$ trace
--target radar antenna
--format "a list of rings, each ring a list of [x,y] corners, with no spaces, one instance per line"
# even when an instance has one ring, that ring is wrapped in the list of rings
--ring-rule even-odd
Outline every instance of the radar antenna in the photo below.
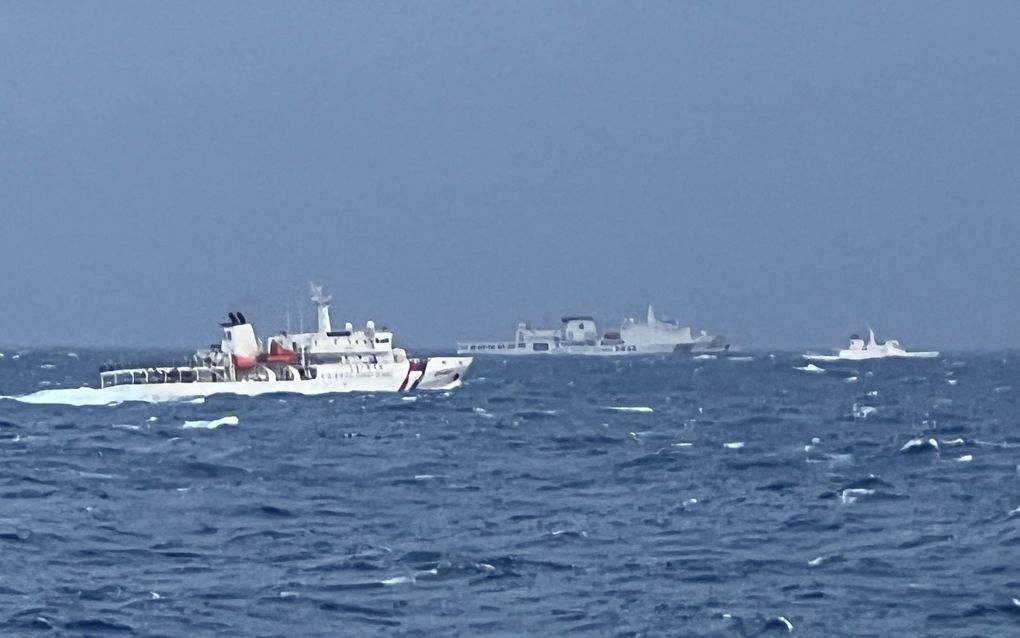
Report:
[[[317,305],[321,306],[324,305],[328,305],[332,298],[332,295],[323,295],[323,287],[310,282],[311,301]]]

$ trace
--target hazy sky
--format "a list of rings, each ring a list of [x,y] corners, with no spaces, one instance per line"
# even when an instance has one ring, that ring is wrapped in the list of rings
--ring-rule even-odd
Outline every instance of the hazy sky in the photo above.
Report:
[[[1020,330],[1020,3],[1016,2],[541,2],[125,2],[0,2],[0,343],[201,345],[218,338],[217,320],[229,309],[242,309],[263,333],[282,328],[288,301],[295,317],[310,278],[323,283],[335,296],[334,321],[374,319],[395,328],[404,345],[445,346],[461,338],[509,337],[518,319],[555,321],[562,312],[585,312],[606,319],[642,314],[649,301],[665,314],[759,347],[836,346],[868,323],[909,346],[1019,346]]]

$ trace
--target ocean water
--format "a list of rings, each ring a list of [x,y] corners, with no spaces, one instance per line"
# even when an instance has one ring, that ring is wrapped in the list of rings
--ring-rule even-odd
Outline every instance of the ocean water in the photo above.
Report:
[[[199,402],[92,407],[38,406],[0,399],[0,635],[241,636],[1018,636],[1020,628],[1020,361],[1015,353],[953,354],[938,360],[819,365],[824,371],[806,371],[795,354],[752,353],[753,359],[479,359],[464,386],[450,394],[218,397]],[[0,395],[95,382],[97,366],[113,353],[8,350],[0,361]]]

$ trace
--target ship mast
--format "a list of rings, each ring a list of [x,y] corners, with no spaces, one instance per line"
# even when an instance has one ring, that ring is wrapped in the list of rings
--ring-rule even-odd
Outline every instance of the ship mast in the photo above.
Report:
[[[316,286],[313,282],[310,284],[311,300],[318,307],[318,333],[323,334],[331,332],[331,323],[329,309],[329,304],[331,300],[331,295],[323,295],[322,286]]]

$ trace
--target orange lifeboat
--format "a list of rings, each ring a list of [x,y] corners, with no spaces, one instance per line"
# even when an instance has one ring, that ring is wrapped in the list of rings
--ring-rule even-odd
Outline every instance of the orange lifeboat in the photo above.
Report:
[[[256,357],[242,356],[235,354],[231,355],[233,364],[235,369],[241,371],[247,371],[255,368],[257,364],[257,360]]]
[[[260,355],[260,360],[269,364],[294,364],[298,362],[299,358],[297,353],[284,347],[278,341],[271,341],[270,345],[269,354]]]

